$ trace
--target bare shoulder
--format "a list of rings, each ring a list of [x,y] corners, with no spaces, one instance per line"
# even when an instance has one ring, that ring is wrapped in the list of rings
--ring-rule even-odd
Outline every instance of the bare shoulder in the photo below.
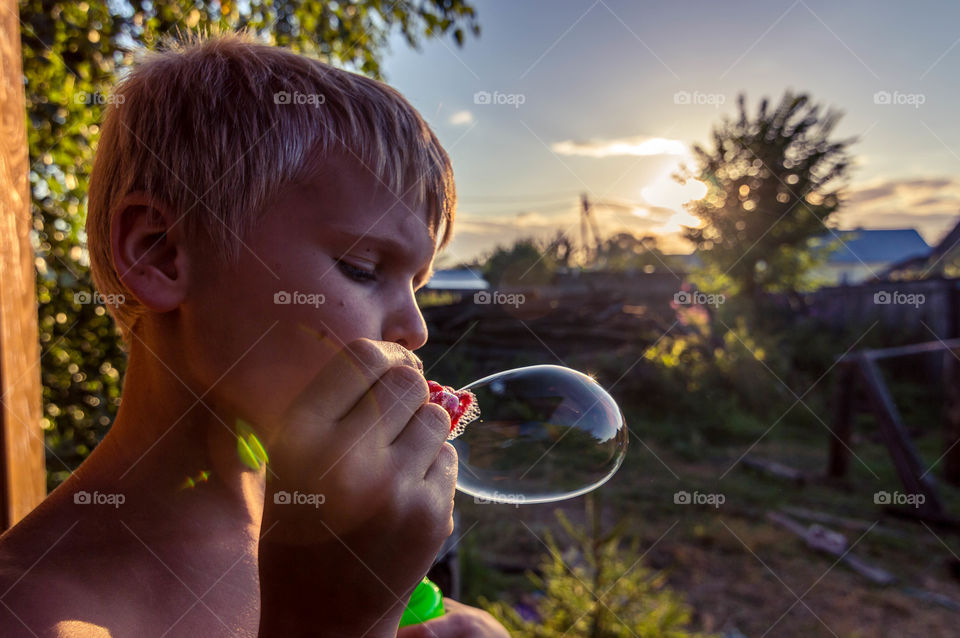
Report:
[[[5,637],[14,638],[26,637],[41,638],[118,638],[105,627],[90,621],[80,620],[64,620],[53,623],[35,622],[31,623],[31,619],[16,615],[8,608],[3,605],[0,609],[0,627]]]
[[[0,541],[0,635],[13,638],[25,637],[78,638],[110,636],[108,631],[92,623],[75,620],[60,622],[61,618],[69,618],[69,610],[63,606],[65,601],[70,601],[69,607],[86,600],[81,586],[59,573],[53,563],[44,565],[44,561],[29,562],[30,552],[23,551],[18,557],[12,547]]]
[[[79,591],[63,579],[45,569],[30,572],[19,566],[4,565],[0,570],[0,635],[12,638],[26,637],[57,638],[80,638],[110,636],[109,631],[93,623],[79,620],[60,621],[62,614],[61,600],[76,601]]]
[[[70,620],[58,622],[55,626],[52,635],[55,638],[114,638],[108,629],[90,622]]]
[[[90,609],[94,608],[95,574],[85,576],[78,568],[78,559],[84,553],[75,536],[76,520],[65,520],[42,505],[0,538],[0,635],[13,637],[26,636],[47,638],[74,637],[78,638],[111,636],[110,632],[88,616]]]

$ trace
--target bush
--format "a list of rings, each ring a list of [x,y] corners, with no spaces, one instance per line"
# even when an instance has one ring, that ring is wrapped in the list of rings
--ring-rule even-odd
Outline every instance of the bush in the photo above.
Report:
[[[622,541],[618,528],[601,538],[576,530],[558,510],[558,517],[566,532],[579,543],[563,554],[552,536],[548,534],[546,542],[550,551],[540,565],[541,576],[529,574],[530,581],[544,594],[533,610],[527,610],[525,618],[514,608],[503,602],[493,602],[481,597],[481,604],[517,638],[559,638],[563,636],[588,636],[592,638],[674,638],[704,636],[689,630],[692,612],[682,595],[670,589],[663,573],[653,571],[640,563],[636,541],[625,551],[620,548]]]

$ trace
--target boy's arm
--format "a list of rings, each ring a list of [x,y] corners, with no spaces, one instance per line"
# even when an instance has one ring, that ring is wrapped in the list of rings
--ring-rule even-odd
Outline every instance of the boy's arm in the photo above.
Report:
[[[445,442],[451,419],[441,407],[429,403],[426,383],[411,352],[392,344],[360,339],[335,355],[280,421],[264,429],[270,459],[259,555],[261,602],[260,637],[269,638],[311,636],[394,638],[405,603],[452,529],[452,515],[457,463],[455,450]]]

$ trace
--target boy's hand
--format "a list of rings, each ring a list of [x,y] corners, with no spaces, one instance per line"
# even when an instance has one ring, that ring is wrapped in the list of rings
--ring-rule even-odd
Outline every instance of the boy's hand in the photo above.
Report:
[[[431,620],[424,623],[401,628],[397,634],[397,638],[509,638],[509,634],[505,628],[491,616],[488,612],[462,604],[452,599],[444,598],[445,615]]]
[[[428,403],[427,383],[419,369],[420,361],[412,352],[394,343],[360,339],[337,351],[276,424],[268,424],[266,445],[270,460],[263,528],[277,520],[284,522],[270,533],[272,540],[307,545],[350,531],[370,522],[378,527],[392,525],[381,517],[399,507],[409,514],[419,514],[418,539],[430,516],[431,528],[445,529],[451,522],[453,489],[455,483],[456,453],[452,446],[444,444],[450,428],[450,417],[441,407]],[[439,496],[447,507],[435,512]],[[298,499],[308,506],[296,507]]]
[[[360,339],[335,354],[279,421],[264,429],[270,461],[260,548],[262,602],[261,636],[361,634],[374,627],[368,636],[393,635],[406,601],[451,532],[457,461],[455,449],[445,442],[451,419],[441,407],[428,403],[427,384],[412,353],[395,344]]]

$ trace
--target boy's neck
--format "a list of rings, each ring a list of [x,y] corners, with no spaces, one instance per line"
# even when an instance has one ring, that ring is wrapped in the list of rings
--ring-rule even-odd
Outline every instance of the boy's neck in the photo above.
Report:
[[[202,392],[189,386],[141,342],[134,339],[124,380],[121,408],[108,434],[77,473],[78,489],[96,485],[133,492],[145,499],[156,500],[149,507],[180,506],[186,502],[205,503],[204,508],[216,501],[220,520],[229,517],[234,528],[240,519],[255,533],[259,530],[263,507],[264,471],[254,472],[239,461],[233,425]]]

